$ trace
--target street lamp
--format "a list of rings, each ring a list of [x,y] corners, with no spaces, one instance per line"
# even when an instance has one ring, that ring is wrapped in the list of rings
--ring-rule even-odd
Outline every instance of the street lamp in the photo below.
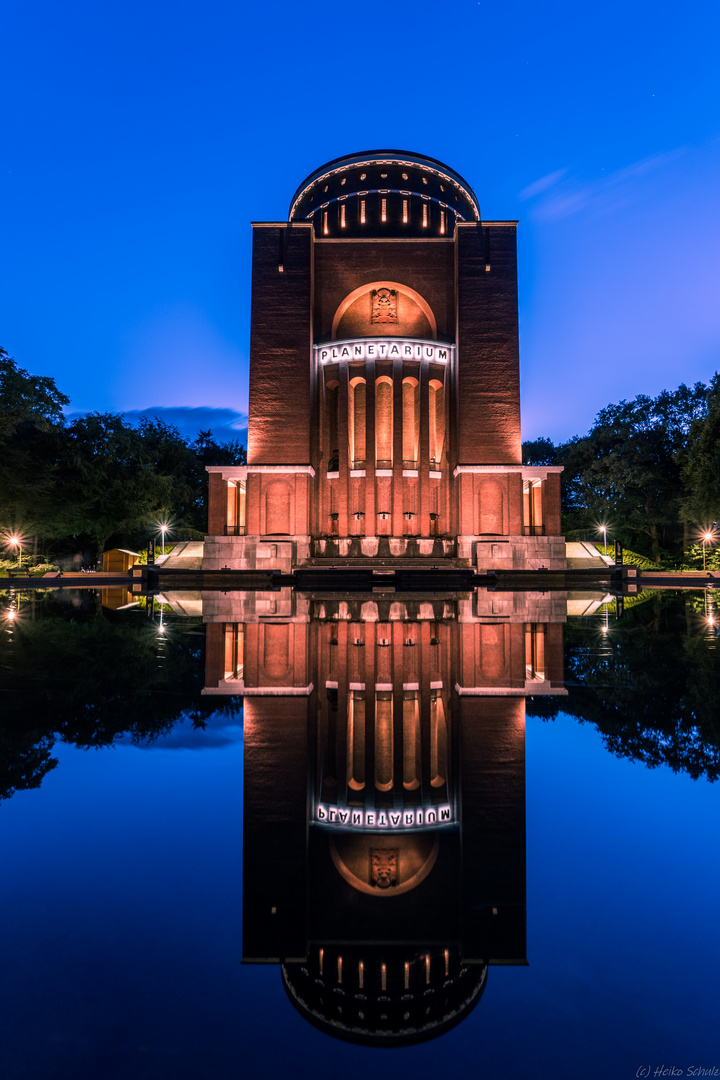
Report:
[[[159,527],[161,534],[161,543],[162,547],[161,554],[164,555],[165,553],[164,547],[165,541],[165,536],[169,528],[168,524],[161,524]]]
[[[601,525],[598,530],[603,533],[604,541],[604,553],[607,557],[607,526]]]
[[[12,535],[7,539],[11,547],[16,547],[18,550],[18,568],[21,568],[22,558],[22,547],[20,538],[16,535]]]
[[[713,539],[713,533],[709,532],[705,532],[702,537],[703,549],[703,573],[706,569],[706,546],[709,541]]]

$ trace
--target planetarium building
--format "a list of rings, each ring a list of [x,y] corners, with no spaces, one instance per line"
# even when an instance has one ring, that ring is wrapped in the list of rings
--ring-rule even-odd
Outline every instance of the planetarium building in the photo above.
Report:
[[[565,547],[560,531],[560,468],[521,465],[517,291],[516,221],[482,221],[477,197],[463,177],[437,160],[405,151],[381,150],[342,157],[319,168],[301,183],[291,201],[287,221],[254,223],[247,466],[210,467],[209,523],[203,567],[270,568],[377,561],[471,566],[479,570],[565,566]]]

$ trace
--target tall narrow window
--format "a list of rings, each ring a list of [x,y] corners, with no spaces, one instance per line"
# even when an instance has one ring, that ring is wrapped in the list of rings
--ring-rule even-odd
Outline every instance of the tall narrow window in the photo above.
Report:
[[[327,472],[337,472],[339,468],[339,440],[338,436],[339,406],[339,387],[337,382],[333,380],[326,387],[327,430],[328,434],[327,459]]]
[[[340,207],[340,227],[344,230],[346,223],[346,208],[345,203],[342,203]]]
[[[349,422],[349,452],[352,466],[357,467],[362,463],[364,467],[366,452],[366,381],[358,376],[350,381],[348,418]]]
[[[447,725],[445,717],[443,698],[439,695],[431,699],[430,706],[431,732],[430,763],[431,785],[435,788],[442,787],[446,781],[447,771]]]
[[[417,692],[405,692],[403,702],[403,786],[407,791],[416,790],[420,784],[421,762],[421,743],[419,701]]]
[[[442,382],[432,379],[429,384],[429,445],[430,463],[438,469],[442,460],[445,430],[444,394]]]
[[[445,235],[445,212],[441,210],[440,217],[440,233]]]
[[[422,227],[425,228],[428,226],[428,208],[427,203],[423,203],[422,212]]]
[[[365,209],[366,203],[364,199],[360,199],[360,220],[361,224],[364,224],[366,220],[366,216]]]
[[[403,460],[407,467],[414,468],[418,458],[419,428],[419,385],[417,380],[411,377],[403,379],[402,390],[403,420]]]
[[[406,224],[408,223],[408,200],[404,198],[402,203],[403,209],[403,223]]]
[[[328,235],[328,224],[327,217],[328,219],[327,211],[323,211],[323,235]]]
[[[376,460],[379,467],[390,467],[392,463],[393,409],[393,385],[391,379],[386,376],[381,376],[376,383],[376,412],[375,416],[376,438]]]
[[[381,791],[391,791],[393,784],[393,698],[392,692],[376,692],[375,750],[375,787]]]
[[[387,218],[387,199],[382,197],[381,204],[381,218],[382,222],[386,222]]]
[[[352,692],[348,704],[347,749],[347,781],[350,788],[357,791],[362,790],[365,785],[365,696],[363,692]]]

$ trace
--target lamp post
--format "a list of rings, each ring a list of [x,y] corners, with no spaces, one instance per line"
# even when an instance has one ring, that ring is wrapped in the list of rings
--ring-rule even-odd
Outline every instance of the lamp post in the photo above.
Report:
[[[20,539],[15,535],[11,535],[9,538],[9,543],[12,547],[16,547],[18,551],[18,568],[21,569],[22,561],[22,547]]]
[[[604,541],[604,553],[607,557],[607,527],[604,525],[600,525],[599,530],[603,533]]]
[[[713,538],[713,534],[709,532],[704,533],[702,538],[703,548],[703,573],[706,569],[706,546],[709,541]]]
[[[168,524],[160,524],[161,540],[161,554],[164,555],[165,553],[164,547],[165,541],[165,536],[168,529]]]

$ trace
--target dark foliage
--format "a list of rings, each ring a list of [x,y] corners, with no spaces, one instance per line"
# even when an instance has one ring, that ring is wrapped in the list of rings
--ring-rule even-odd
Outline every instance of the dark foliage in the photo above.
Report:
[[[714,629],[709,626],[690,595],[659,595],[629,609],[622,620],[611,622],[608,634],[602,634],[599,624],[580,619],[568,621],[565,636],[565,675],[568,698],[534,699],[528,702],[527,715],[551,719],[563,712],[598,728],[609,751],[653,768],[663,764],[696,778],[705,777],[714,782],[720,775],[720,650]]]

